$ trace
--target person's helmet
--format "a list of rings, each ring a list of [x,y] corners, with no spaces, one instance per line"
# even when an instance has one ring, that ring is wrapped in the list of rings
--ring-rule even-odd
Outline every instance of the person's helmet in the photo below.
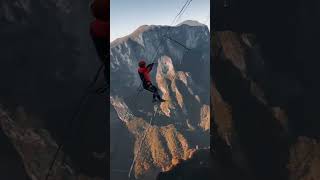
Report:
[[[145,67],[146,63],[144,60],[140,60],[139,63],[139,67]]]

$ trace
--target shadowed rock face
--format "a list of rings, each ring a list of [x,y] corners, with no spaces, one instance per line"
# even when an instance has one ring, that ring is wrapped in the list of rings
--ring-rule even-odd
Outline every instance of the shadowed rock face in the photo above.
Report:
[[[84,91],[99,64],[97,57],[88,32],[90,17],[87,1],[51,0],[47,1],[35,0],[2,0],[0,4],[0,43],[1,55],[0,80],[3,84],[0,89],[0,103],[13,120],[23,129],[44,129],[53,136],[52,142],[61,142],[61,138],[64,133],[71,133],[71,139],[64,145],[64,152],[73,160],[75,168],[86,174],[104,177],[106,167],[105,160],[93,155],[94,151],[99,154],[105,151],[106,138],[105,103],[102,98],[95,95],[91,96],[88,105],[84,107],[79,119],[73,129],[65,129],[66,124],[70,119]],[[49,156],[42,156],[38,153],[32,152],[38,159],[45,158],[41,161],[49,161]],[[23,151],[20,157],[27,153]],[[40,175],[45,172],[35,172]]]
[[[288,179],[293,180],[318,179],[319,175],[318,171],[319,161],[317,149],[319,145],[319,133],[320,125],[318,120],[320,115],[316,103],[319,96],[317,92],[319,89],[317,71],[314,67],[318,67],[318,62],[313,59],[318,56],[315,52],[317,33],[313,31],[320,28],[316,26],[309,31],[308,29],[314,20],[320,17],[315,8],[320,6],[314,2],[310,4],[299,1],[283,1],[278,3],[273,1],[264,1],[254,2],[250,0],[245,0],[240,4],[231,0],[231,8],[223,8],[222,1],[217,1],[215,15],[220,18],[219,13],[226,12],[222,19],[217,18],[216,25],[217,30],[214,34],[212,41],[213,50],[211,72],[212,82],[213,118],[211,124],[213,155],[226,171],[243,174],[240,179],[276,179],[283,180]],[[250,9],[245,5],[252,5]]]
[[[217,156],[225,157],[221,161],[225,161],[234,166],[249,178],[258,179],[305,179],[318,177],[319,175],[314,169],[318,168],[319,159],[316,150],[319,143],[316,137],[309,135],[314,133],[312,128],[308,131],[301,131],[301,128],[305,128],[309,122],[300,121],[301,127],[297,127],[295,115],[300,115],[300,111],[292,111],[292,106],[298,104],[286,104],[295,98],[303,95],[302,88],[302,84],[297,80],[287,76],[285,72],[275,77],[266,59],[261,54],[262,52],[258,44],[253,41],[255,39],[253,34],[239,33],[228,31],[214,33],[217,39],[215,47],[218,49],[215,54],[214,67],[215,76],[213,90],[213,109],[215,128],[214,134],[213,149],[217,148]],[[269,174],[264,174],[267,169]],[[282,92],[286,90],[286,94]]]
[[[276,120],[272,111],[272,107],[264,97],[264,93],[259,91],[261,88],[250,78],[250,74],[248,73],[247,58],[245,53],[248,47],[244,43],[240,34],[229,32],[215,33],[221,44],[221,56],[215,60],[215,81],[216,95],[214,99],[214,103],[217,107],[214,113],[216,118],[220,135],[229,146],[233,148],[234,153],[239,153],[246,157],[249,164],[248,168],[256,174],[258,179],[263,178],[269,179],[272,178],[278,179],[285,178],[285,174],[286,150],[286,140],[281,137],[283,127],[281,127],[280,121]],[[260,177],[265,169],[269,169],[269,173]],[[240,147],[236,144],[240,143]],[[233,156],[240,156],[236,154]]]
[[[179,164],[174,164],[169,171],[159,173],[159,174],[156,179],[159,180],[172,180],[181,179],[185,180],[200,179],[217,179],[217,178],[221,179],[222,178],[216,175],[217,171],[213,172],[211,168],[213,164],[210,157],[210,153],[208,149],[204,150],[199,150],[195,151],[189,159],[182,162],[177,163]]]
[[[25,169],[21,160],[21,158],[14,147],[11,143],[11,142],[5,134],[1,131],[0,135],[1,141],[1,148],[0,155],[3,162],[6,162],[0,165],[0,177],[7,179],[13,178],[18,180],[21,179],[31,180],[30,179],[25,171]],[[13,172],[12,169],[16,169]]]
[[[10,142],[14,147],[20,156],[27,174],[30,179],[35,180],[45,179],[49,168],[52,161],[52,158],[57,150],[58,146],[45,129],[37,129],[22,127],[12,119],[11,119],[9,115],[1,109],[0,112],[0,121],[1,129],[11,142]],[[49,177],[49,179],[62,180],[73,180],[77,179],[98,180],[102,178],[91,178],[84,175],[76,171],[73,167],[74,166],[64,152],[61,152],[57,157],[55,165],[52,169],[52,173]]]
[[[123,143],[132,145],[126,151],[114,152],[114,159],[111,163],[111,169],[115,170],[114,177],[125,179],[133,158],[137,156],[131,176],[141,179],[154,179],[158,172],[170,170],[173,163],[190,157],[197,145],[200,149],[209,146],[209,121],[210,117],[209,106],[209,32],[207,27],[197,22],[186,22],[174,27],[164,26],[142,26],[130,35],[116,40],[111,43],[110,55],[111,69],[111,103],[116,114],[112,120],[111,131],[122,124],[122,131],[129,132],[134,139],[126,137],[119,139],[119,132],[114,131],[111,135],[111,139],[118,138],[111,144],[111,148],[115,148]],[[153,84],[157,86],[163,98],[167,101],[159,105],[151,104],[152,94],[146,90],[138,94],[137,90],[141,83],[137,71],[139,59],[145,59],[147,63],[156,62],[151,74]],[[173,41],[163,37],[167,31],[168,36],[192,50],[188,51],[180,45]],[[116,169],[122,169],[125,174],[116,176]],[[155,53],[160,43],[159,52]],[[123,159],[129,155],[130,159]],[[149,123],[152,117],[152,124]]]

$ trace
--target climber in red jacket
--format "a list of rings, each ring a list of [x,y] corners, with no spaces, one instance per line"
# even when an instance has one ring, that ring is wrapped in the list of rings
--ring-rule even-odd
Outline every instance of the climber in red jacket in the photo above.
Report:
[[[91,12],[94,18],[93,20],[90,24],[90,34],[92,39],[99,58],[102,63],[103,63],[104,67],[104,73],[106,86],[103,87],[97,90],[99,94],[104,92],[109,89],[110,81],[109,75],[110,64],[111,63],[107,62],[107,58],[109,50],[109,36],[110,32],[109,25],[109,0],[92,0],[90,4],[90,6]]]
[[[153,93],[153,98],[152,102],[156,102],[157,100],[157,98],[160,102],[164,102],[165,100],[162,99],[158,92],[158,88],[156,86],[152,85],[151,81],[150,74],[149,74],[153,67],[154,63],[152,63],[146,66],[146,65],[145,61],[141,60],[139,63],[139,66],[138,71],[141,81],[142,79],[143,88]]]
[[[91,10],[93,15],[95,19],[91,22],[90,27],[90,33],[97,51],[98,55],[100,59],[103,63],[106,63],[108,49],[110,49],[107,47],[109,42],[108,40],[109,36],[109,23],[108,14],[109,4],[109,0],[93,0],[90,5]]]
[[[99,57],[102,62],[105,63],[107,58],[107,54],[108,50],[107,45],[107,33],[109,28],[107,22],[97,19],[96,19],[91,23],[90,28],[90,33],[96,49]]]

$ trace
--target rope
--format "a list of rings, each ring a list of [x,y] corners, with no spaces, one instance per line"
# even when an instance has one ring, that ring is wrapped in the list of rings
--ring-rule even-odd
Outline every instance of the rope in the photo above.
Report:
[[[181,43],[176,40],[171,38],[172,37],[166,36],[164,34],[164,37],[176,43],[184,48],[189,51],[190,50],[192,50]]]
[[[187,8],[190,4],[192,0],[190,0],[185,4],[187,4],[183,10],[180,14],[176,22],[178,22],[186,10]]]
[[[171,23],[170,26],[172,26],[175,22],[177,18],[180,14],[180,17],[185,11],[185,10],[189,5],[192,0],[187,0],[185,4],[184,4],[182,8]],[[151,62],[154,63],[156,59],[155,59],[157,54],[158,54],[160,47],[161,44],[164,39],[165,38],[161,38],[161,39],[158,45],[157,44],[157,48],[156,51],[152,57],[153,61]],[[143,90],[142,84],[141,83],[137,90],[138,91],[137,94],[134,99],[134,101]],[[174,41],[182,46],[187,49],[190,50],[190,49],[185,46],[177,41],[170,38],[170,40]],[[126,97],[123,99],[125,100],[129,98],[130,99],[135,95],[130,95]],[[169,27],[165,33],[165,35],[161,35],[165,37],[167,34],[169,30]],[[127,113],[125,117],[127,117],[129,113]],[[167,38],[169,38],[168,36]]]
[[[131,177],[131,173],[133,169],[133,167],[138,156],[140,152],[141,148],[143,142],[146,137],[148,131],[151,126],[152,128],[152,123],[155,116],[158,110],[158,109],[157,105],[156,108],[152,118],[150,119],[149,124],[150,125],[146,130],[144,135],[141,141],[139,146],[138,151],[132,162],[128,175],[129,180]],[[185,4],[184,4],[182,8],[176,16],[172,22],[170,26],[177,20],[177,18],[179,19],[185,11],[187,7],[188,7],[192,0],[187,0]],[[164,39],[165,38],[162,38],[158,45],[158,46],[154,55],[152,58],[152,63],[154,63],[156,59],[155,58],[158,53],[161,44]],[[169,27],[163,36],[166,36],[170,29]],[[139,91],[137,96],[139,95],[140,91]],[[182,45],[181,43],[178,44]],[[186,48],[185,45],[184,47]]]
[[[129,180],[131,177],[131,173],[133,169],[133,167],[138,156],[140,152],[142,145],[143,142],[146,137],[147,133],[149,129],[150,128],[152,127],[152,123],[155,116],[158,110],[158,109],[157,105],[154,113],[149,122],[149,127],[146,129],[142,139],[140,142],[137,154],[136,155],[133,160],[131,165],[130,168],[128,175]]]
[[[178,17],[178,20],[185,11],[187,7],[188,7],[192,0],[187,0],[185,4],[184,4],[182,8],[176,16],[170,25],[171,27],[176,21]],[[152,63],[154,63],[156,59],[155,58],[158,53],[158,52],[160,48],[160,46],[164,38],[161,38],[160,42],[159,43],[155,53],[152,59],[153,59]],[[169,26],[168,28],[164,35],[161,36],[166,36],[169,30],[170,30]]]
[[[141,88],[139,87],[137,91],[138,91],[138,92],[135,97],[131,99],[133,101],[128,101],[128,104],[131,104],[131,102],[135,102],[136,99],[143,90],[142,84],[141,86],[140,84]],[[125,116],[125,120],[129,115],[129,112],[128,110]],[[135,95],[130,95],[132,96],[129,96],[130,98]]]
[[[103,69],[103,64],[101,64],[101,65],[97,71],[97,72],[94,77],[90,83],[87,87],[85,93],[82,97],[80,103],[79,103],[77,108],[70,121],[66,128],[67,129],[68,129],[72,128],[73,124],[73,123],[78,117],[81,111],[82,106],[83,106],[88,99],[89,95],[91,94],[90,89],[94,86],[98,79],[102,69]],[[65,133],[62,139],[62,141],[59,145],[57,150],[54,155],[54,157],[51,163],[45,179],[46,180],[48,180],[49,177],[53,167],[60,152],[67,137],[67,134]]]
[[[191,2],[193,0],[186,0],[188,1],[184,4],[182,8],[177,15],[176,15],[171,24],[172,25],[175,23],[178,17],[182,12],[185,8],[186,10],[186,7],[189,1]]]
[[[181,16],[185,11],[185,10],[189,5],[192,0],[187,0],[185,4],[184,4],[182,8],[179,12],[175,17],[171,23],[170,26],[172,26],[174,24],[178,17],[180,15],[179,19]],[[162,38],[157,46],[157,48],[151,60],[153,60],[152,63],[154,63],[156,59],[155,59],[157,54],[158,54],[160,47],[161,44],[163,40],[163,38]],[[141,83],[139,87],[137,90],[138,92],[137,91],[137,96],[139,95],[142,90],[143,92],[143,88]],[[180,43],[174,40],[172,41],[174,41],[179,44],[183,46],[184,48],[189,49]],[[126,99],[130,98],[135,95],[130,95],[124,98],[125,99]],[[166,36],[169,30],[169,29],[168,27],[167,31],[166,31],[164,36]],[[169,39],[173,40],[171,38]]]

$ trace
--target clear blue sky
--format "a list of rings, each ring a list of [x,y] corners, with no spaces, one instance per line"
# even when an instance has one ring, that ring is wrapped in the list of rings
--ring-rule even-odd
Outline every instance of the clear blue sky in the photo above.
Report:
[[[110,20],[111,18],[110,27],[111,34],[110,40],[112,41],[116,39],[127,35],[131,33],[141,25],[170,25],[175,17],[187,0],[111,0],[110,13]],[[185,20],[196,20],[200,22],[200,23],[204,23],[210,26],[210,0],[192,0],[189,6],[179,21],[175,25]]]

